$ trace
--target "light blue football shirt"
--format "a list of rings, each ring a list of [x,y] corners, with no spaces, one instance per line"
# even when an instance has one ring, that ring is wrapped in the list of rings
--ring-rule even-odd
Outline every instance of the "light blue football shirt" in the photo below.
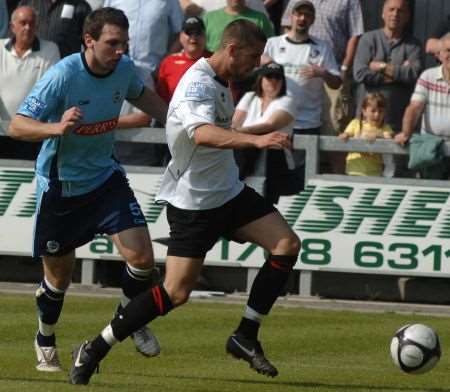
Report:
[[[142,94],[144,85],[137,75],[132,61],[124,55],[113,72],[105,76],[94,75],[89,69],[82,53],[77,53],[64,58],[48,70],[36,84],[19,108],[17,113],[43,122],[59,122],[64,112],[74,106],[79,107],[83,114],[81,125],[73,131],[62,136],[49,138],[44,141],[36,163],[36,173],[39,178],[39,183],[57,180],[61,182],[63,196],[72,196],[84,194],[98,187],[115,171],[121,168],[113,156],[114,131],[124,99],[136,99]]]

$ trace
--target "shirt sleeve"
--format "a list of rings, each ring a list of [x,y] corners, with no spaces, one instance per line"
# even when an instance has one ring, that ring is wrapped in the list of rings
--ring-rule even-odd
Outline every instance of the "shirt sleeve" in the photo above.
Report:
[[[324,55],[323,62],[322,66],[327,69],[327,71],[336,76],[340,76],[340,71],[336,60],[333,52],[330,45],[327,43],[323,41]]]
[[[429,89],[430,83],[427,79],[427,71],[426,71],[421,74],[421,75],[417,81],[414,92],[411,97],[411,101],[417,101],[425,103],[428,101],[429,97]]]
[[[351,137],[355,137],[358,133],[358,131],[360,127],[360,120],[358,119],[353,119],[347,126],[344,132],[345,133],[349,135]]]
[[[182,9],[178,0],[170,0],[169,3],[170,7],[169,20],[172,33],[176,34],[180,32],[182,30],[183,18],[184,18]]]
[[[145,87],[143,82],[138,75],[134,65],[130,60],[129,66],[133,69],[132,70],[130,80],[126,96],[126,99],[136,99],[140,97],[143,92]]]
[[[286,112],[291,115],[294,119],[297,117],[297,112],[296,108],[295,101],[293,97],[285,95],[277,100],[276,103],[276,110],[281,110]]]
[[[246,92],[239,102],[236,108],[236,110],[239,110],[244,112],[248,112],[251,102],[256,93],[253,92]]]
[[[349,27],[348,25],[349,33],[349,37],[359,36],[364,33],[364,29],[363,16],[361,7],[360,0],[349,0],[348,15]]]
[[[66,83],[64,78],[57,67],[52,67],[44,74],[42,78],[38,81],[19,107],[17,113],[36,120],[44,122],[48,120],[50,116],[55,114],[62,103],[66,94]]]
[[[215,123],[216,113],[214,87],[202,81],[190,81],[184,90],[184,95],[177,109],[178,113],[178,117],[182,123],[183,127],[186,131],[189,137],[193,139],[195,129],[201,125]]]
[[[380,72],[375,72],[370,70],[369,65],[373,58],[373,54],[375,51],[374,47],[374,43],[375,37],[370,33],[363,34],[358,43],[353,65],[353,74],[354,80],[358,83],[363,83],[369,86],[378,86],[384,83],[384,75]]]

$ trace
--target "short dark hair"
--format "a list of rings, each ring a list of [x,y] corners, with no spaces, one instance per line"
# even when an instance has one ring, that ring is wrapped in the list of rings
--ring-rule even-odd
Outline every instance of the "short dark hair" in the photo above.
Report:
[[[129,26],[128,19],[122,10],[110,7],[103,7],[105,8],[100,8],[90,13],[86,18],[83,27],[83,36],[88,33],[93,39],[98,40],[101,34],[103,27],[107,24],[118,26],[124,30],[128,30]]]
[[[262,88],[262,78],[270,76],[271,75],[258,74],[255,81],[253,88],[253,89],[258,97],[262,97],[263,93]],[[278,94],[276,98],[281,97],[287,94],[287,88],[286,79],[284,75],[285,74],[281,75],[278,75],[278,76],[282,82],[282,85]]]
[[[220,46],[223,50],[229,43],[233,42],[237,43],[239,47],[253,47],[256,41],[265,44],[267,39],[263,31],[254,23],[248,20],[244,19],[237,19],[226,26],[222,35]]]

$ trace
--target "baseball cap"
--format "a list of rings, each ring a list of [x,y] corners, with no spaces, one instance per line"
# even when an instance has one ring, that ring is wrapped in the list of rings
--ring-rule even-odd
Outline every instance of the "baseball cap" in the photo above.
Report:
[[[301,7],[305,7],[309,8],[315,15],[315,7],[313,3],[311,1],[307,0],[301,0],[296,2],[295,2],[292,8],[292,12],[296,10]]]
[[[283,66],[277,63],[273,62],[264,65],[260,67],[259,72],[260,75],[265,76],[271,75],[272,76],[276,76],[283,77],[284,75],[284,70]]]
[[[182,31],[184,31],[188,35],[193,33],[200,34],[204,33],[205,29],[205,26],[203,22],[199,17],[193,16],[185,19],[182,26]]]

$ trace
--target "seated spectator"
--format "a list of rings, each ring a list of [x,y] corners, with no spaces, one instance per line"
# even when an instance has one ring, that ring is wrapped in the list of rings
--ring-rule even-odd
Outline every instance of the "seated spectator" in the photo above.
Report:
[[[259,70],[255,84],[254,91],[246,93],[239,102],[233,117],[232,128],[239,132],[246,132],[254,134],[263,134],[275,131],[282,131],[292,134],[294,121],[296,116],[293,98],[287,95],[286,81],[283,67],[276,63],[268,63]],[[291,150],[268,150],[267,152],[264,195],[273,203],[277,203],[280,195],[284,195],[296,193],[297,189],[292,189],[294,184],[292,182],[295,166]]]
[[[370,93],[365,98],[362,103],[360,118],[352,120],[343,133],[339,135],[339,139],[346,140],[350,138],[359,138],[372,142],[379,138],[392,139],[393,135],[392,127],[385,123],[386,101],[383,95],[379,93]],[[385,168],[383,162],[382,154],[372,153],[353,152],[346,155],[346,175],[365,176],[381,176]]]
[[[8,88],[0,88],[0,120],[9,122],[15,114],[19,106],[36,82],[45,72],[51,66],[60,59],[58,47],[54,43],[40,39],[36,36],[37,26],[37,15],[32,7],[23,6],[15,9],[12,15],[10,26],[12,38],[0,40],[0,86],[8,86]],[[1,138],[0,154],[2,158],[35,159],[39,147],[39,143],[16,141],[5,136]]]
[[[405,145],[408,141],[413,133],[420,119],[422,119],[420,129],[421,134],[430,134],[438,136],[448,141],[450,140],[450,96],[448,92],[450,88],[450,33],[447,33],[440,41],[439,58],[441,65],[425,70],[420,76],[417,82],[409,105],[404,112],[402,131],[395,136],[395,141],[401,145]],[[439,179],[449,179],[449,163],[447,158],[447,163],[443,172],[439,174]]]
[[[82,47],[82,33],[84,21],[87,15],[91,12],[91,8],[85,0],[71,0],[70,2],[59,0],[21,0],[18,6],[28,6],[33,7],[36,11],[38,19],[38,36],[42,39],[48,40],[56,43],[59,49],[61,58],[80,51]]]
[[[353,71],[354,78],[357,83],[357,113],[360,113],[362,101],[369,92],[379,92],[383,94],[387,101],[385,122],[391,126],[396,134],[401,130],[403,114],[413,91],[415,83],[423,67],[423,52],[420,41],[408,33],[406,28],[411,15],[408,0],[386,0],[383,7],[382,16],[384,24],[382,28],[363,34],[360,39],[355,57]],[[408,177],[414,175],[407,170],[407,163],[404,156],[395,155],[396,167],[395,176]]]
[[[438,58],[440,50],[440,38],[444,36],[446,33],[450,32],[450,15],[448,15],[439,23],[438,23],[426,43],[425,49],[426,53],[430,54]]]
[[[247,19],[253,22],[259,26],[267,37],[273,36],[274,32],[272,24],[266,15],[260,12],[250,9],[246,4],[246,0],[227,0],[227,5],[223,8],[213,11],[207,12],[203,17],[206,28],[206,35],[207,39],[206,46],[206,50],[213,52],[219,48],[222,34],[226,26],[231,22],[238,19]]]

